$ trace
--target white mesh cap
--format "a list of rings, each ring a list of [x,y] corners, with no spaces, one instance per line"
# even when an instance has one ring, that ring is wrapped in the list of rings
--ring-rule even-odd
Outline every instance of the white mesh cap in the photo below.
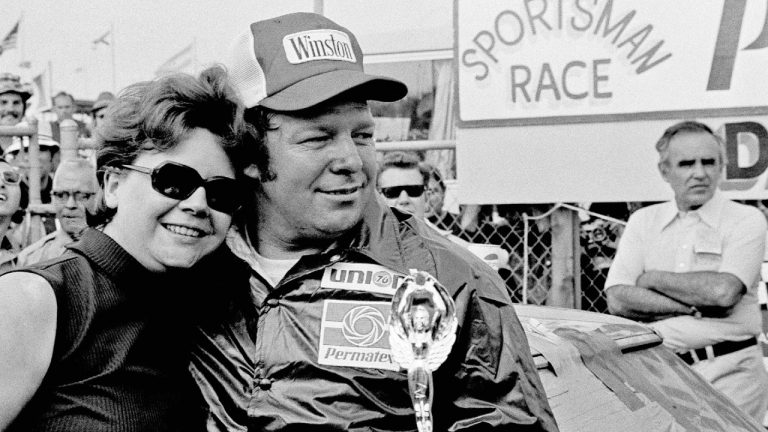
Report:
[[[405,97],[408,88],[402,82],[389,78],[365,74],[363,68],[363,54],[354,34],[324,16],[311,13],[294,13],[250,24],[248,31],[238,37],[229,50],[225,63],[229,71],[232,83],[247,108],[258,105],[279,111],[295,111],[311,107],[350,90],[355,90],[357,96],[365,99],[391,102]]]
[[[265,75],[254,54],[254,41],[253,34],[250,30],[239,35],[230,48],[228,52],[228,56],[225,62],[227,68],[232,82],[242,101],[249,108],[256,106],[263,99],[267,96],[266,87]]]

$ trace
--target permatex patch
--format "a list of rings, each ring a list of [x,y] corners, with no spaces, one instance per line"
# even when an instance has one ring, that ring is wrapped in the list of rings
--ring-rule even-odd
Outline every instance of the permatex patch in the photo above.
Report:
[[[374,264],[352,263],[337,263],[324,270],[323,276],[321,282],[321,287],[325,288],[361,291],[393,295],[405,276],[399,273],[382,266]]]
[[[397,371],[401,368],[393,361],[390,351],[388,336],[389,329],[388,324],[391,306],[390,302],[356,301],[325,300],[321,324],[320,341],[318,349],[318,363],[325,365],[380,369]]]

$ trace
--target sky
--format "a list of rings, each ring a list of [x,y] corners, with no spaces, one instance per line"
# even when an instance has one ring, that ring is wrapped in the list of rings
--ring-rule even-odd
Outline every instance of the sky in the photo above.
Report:
[[[0,0],[0,38],[4,37],[20,17],[20,48],[0,54],[0,70],[18,73],[27,81],[45,71],[52,93],[65,89],[79,99],[93,99],[103,90],[117,90],[133,82],[154,78],[157,67],[192,43],[197,64],[203,66],[217,61],[230,42],[252,22],[292,12],[312,11],[320,7],[323,13],[356,33],[365,51],[408,50],[434,44],[450,48],[453,0],[425,0],[418,2],[401,0],[132,0]],[[439,37],[439,41],[407,37],[391,38],[392,34],[432,28],[441,28],[439,33],[425,32]],[[112,45],[92,43],[111,30],[106,38]],[[27,69],[18,68],[21,61],[29,61],[32,66]]]

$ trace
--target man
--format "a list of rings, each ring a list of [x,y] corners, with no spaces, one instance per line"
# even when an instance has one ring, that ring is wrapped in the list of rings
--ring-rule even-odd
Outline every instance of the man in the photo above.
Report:
[[[63,120],[68,119],[75,121],[78,127],[78,137],[90,137],[90,132],[86,124],[73,118],[76,109],[75,100],[71,94],[61,91],[52,98],[53,110],[57,116],[57,120],[50,122],[52,139],[60,143],[60,124]]]
[[[674,200],[640,209],[630,217],[605,283],[608,306],[611,313],[650,323],[679,356],[760,423],[768,407],[768,378],[756,338],[761,332],[761,318],[756,291],[765,244],[766,220],[757,209],[732,202],[724,198],[718,188],[725,162],[725,154],[723,142],[703,123],[686,121],[668,128],[656,145],[660,158],[657,168],[674,193]]]
[[[28,85],[22,85],[18,75],[7,73],[0,73],[0,126],[14,126],[21,122],[25,113],[27,100],[31,97],[32,93]],[[12,137],[0,137],[0,145],[3,151],[12,143]]]
[[[109,106],[114,101],[115,97],[111,92],[106,91],[99,94],[91,109],[91,114],[93,118],[93,121],[91,125],[93,131],[103,119],[106,114],[106,110]]]
[[[430,173],[427,167],[421,163],[415,154],[398,151],[386,153],[381,162],[377,179],[379,190],[390,207],[395,207],[405,212],[412,213],[420,219],[424,219],[427,205],[426,185],[430,177]]]
[[[51,203],[52,176],[59,157],[59,143],[51,138],[45,131],[41,131],[38,135],[39,152],[41,199],[42,203]],[[13,143],[6,149],[7,158],[11,164],[19,169],[25,180],[28,178],[30,163],[29,159],[28,142],[27,140],[14,139]]]
[[[366,100],[394,101],[405,96],[408,89],[399,81],[363,73],[363,54],[353,34],[319,14],[297,13],[251,24],[232,49],[228,68],[246,106],[245,119],[250,124],[251,164],[245,171],[254,186],[253,201],[227,237],[228,247],[251,266],[250,304],[236,303],[229,324],[203,326],[190,368],[209,406],[208,430],[237,430],[270,431],[301,430],[399,431],[416,429],[406,372],[392,362],[387,335],[387,321],[396,284],[411,268],[425,271],[436,277],[453,295],[460,320],[457,340],[446,362],[434,374],[435,397],[433,408],[436,430],[463,430],[481,425],[486,430],[552,431],[557,429],[521,327],[502,282],[491,269],[468,253],[427,229],[420,219],[405,213],[393,214],[376,194],[374,123]]]
[[[439,169],[428,166],[430,174],[427,190],[427,206],[425,212],[428,220],[436,226],[442,229],[449,230],[456,236],[460,236],[462,232],[460,221],[458,216],[445,210],[444,205],[446,187]]]
[[[59,228],[22,250],[17,257],[16,266],[23,266],[57,257],[64,253],[67,245],[79,239],[80,235],[87,226],[87,215],[95,210],[95,197],[97,189],[97,181],[94,167],[86,160],[78,158],[64,161],[59,166],[53,178],[53,202],[56,218],[59,224]]]

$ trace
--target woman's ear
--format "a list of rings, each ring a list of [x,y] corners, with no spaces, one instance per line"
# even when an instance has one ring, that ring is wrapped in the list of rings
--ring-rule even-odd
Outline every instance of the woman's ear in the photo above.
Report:
[[[261,178],[261,174],[256,164],[251,164],[244,168],[243,173],[248,177],[255,180],[260,180]]]
[[[103,190],[104,198],[104,202],[107,207],[111,209],[116,209],[118,206],[118,191],[124,177],[122,173],[116,169],[107,169],[104,175],[104,186]]]

